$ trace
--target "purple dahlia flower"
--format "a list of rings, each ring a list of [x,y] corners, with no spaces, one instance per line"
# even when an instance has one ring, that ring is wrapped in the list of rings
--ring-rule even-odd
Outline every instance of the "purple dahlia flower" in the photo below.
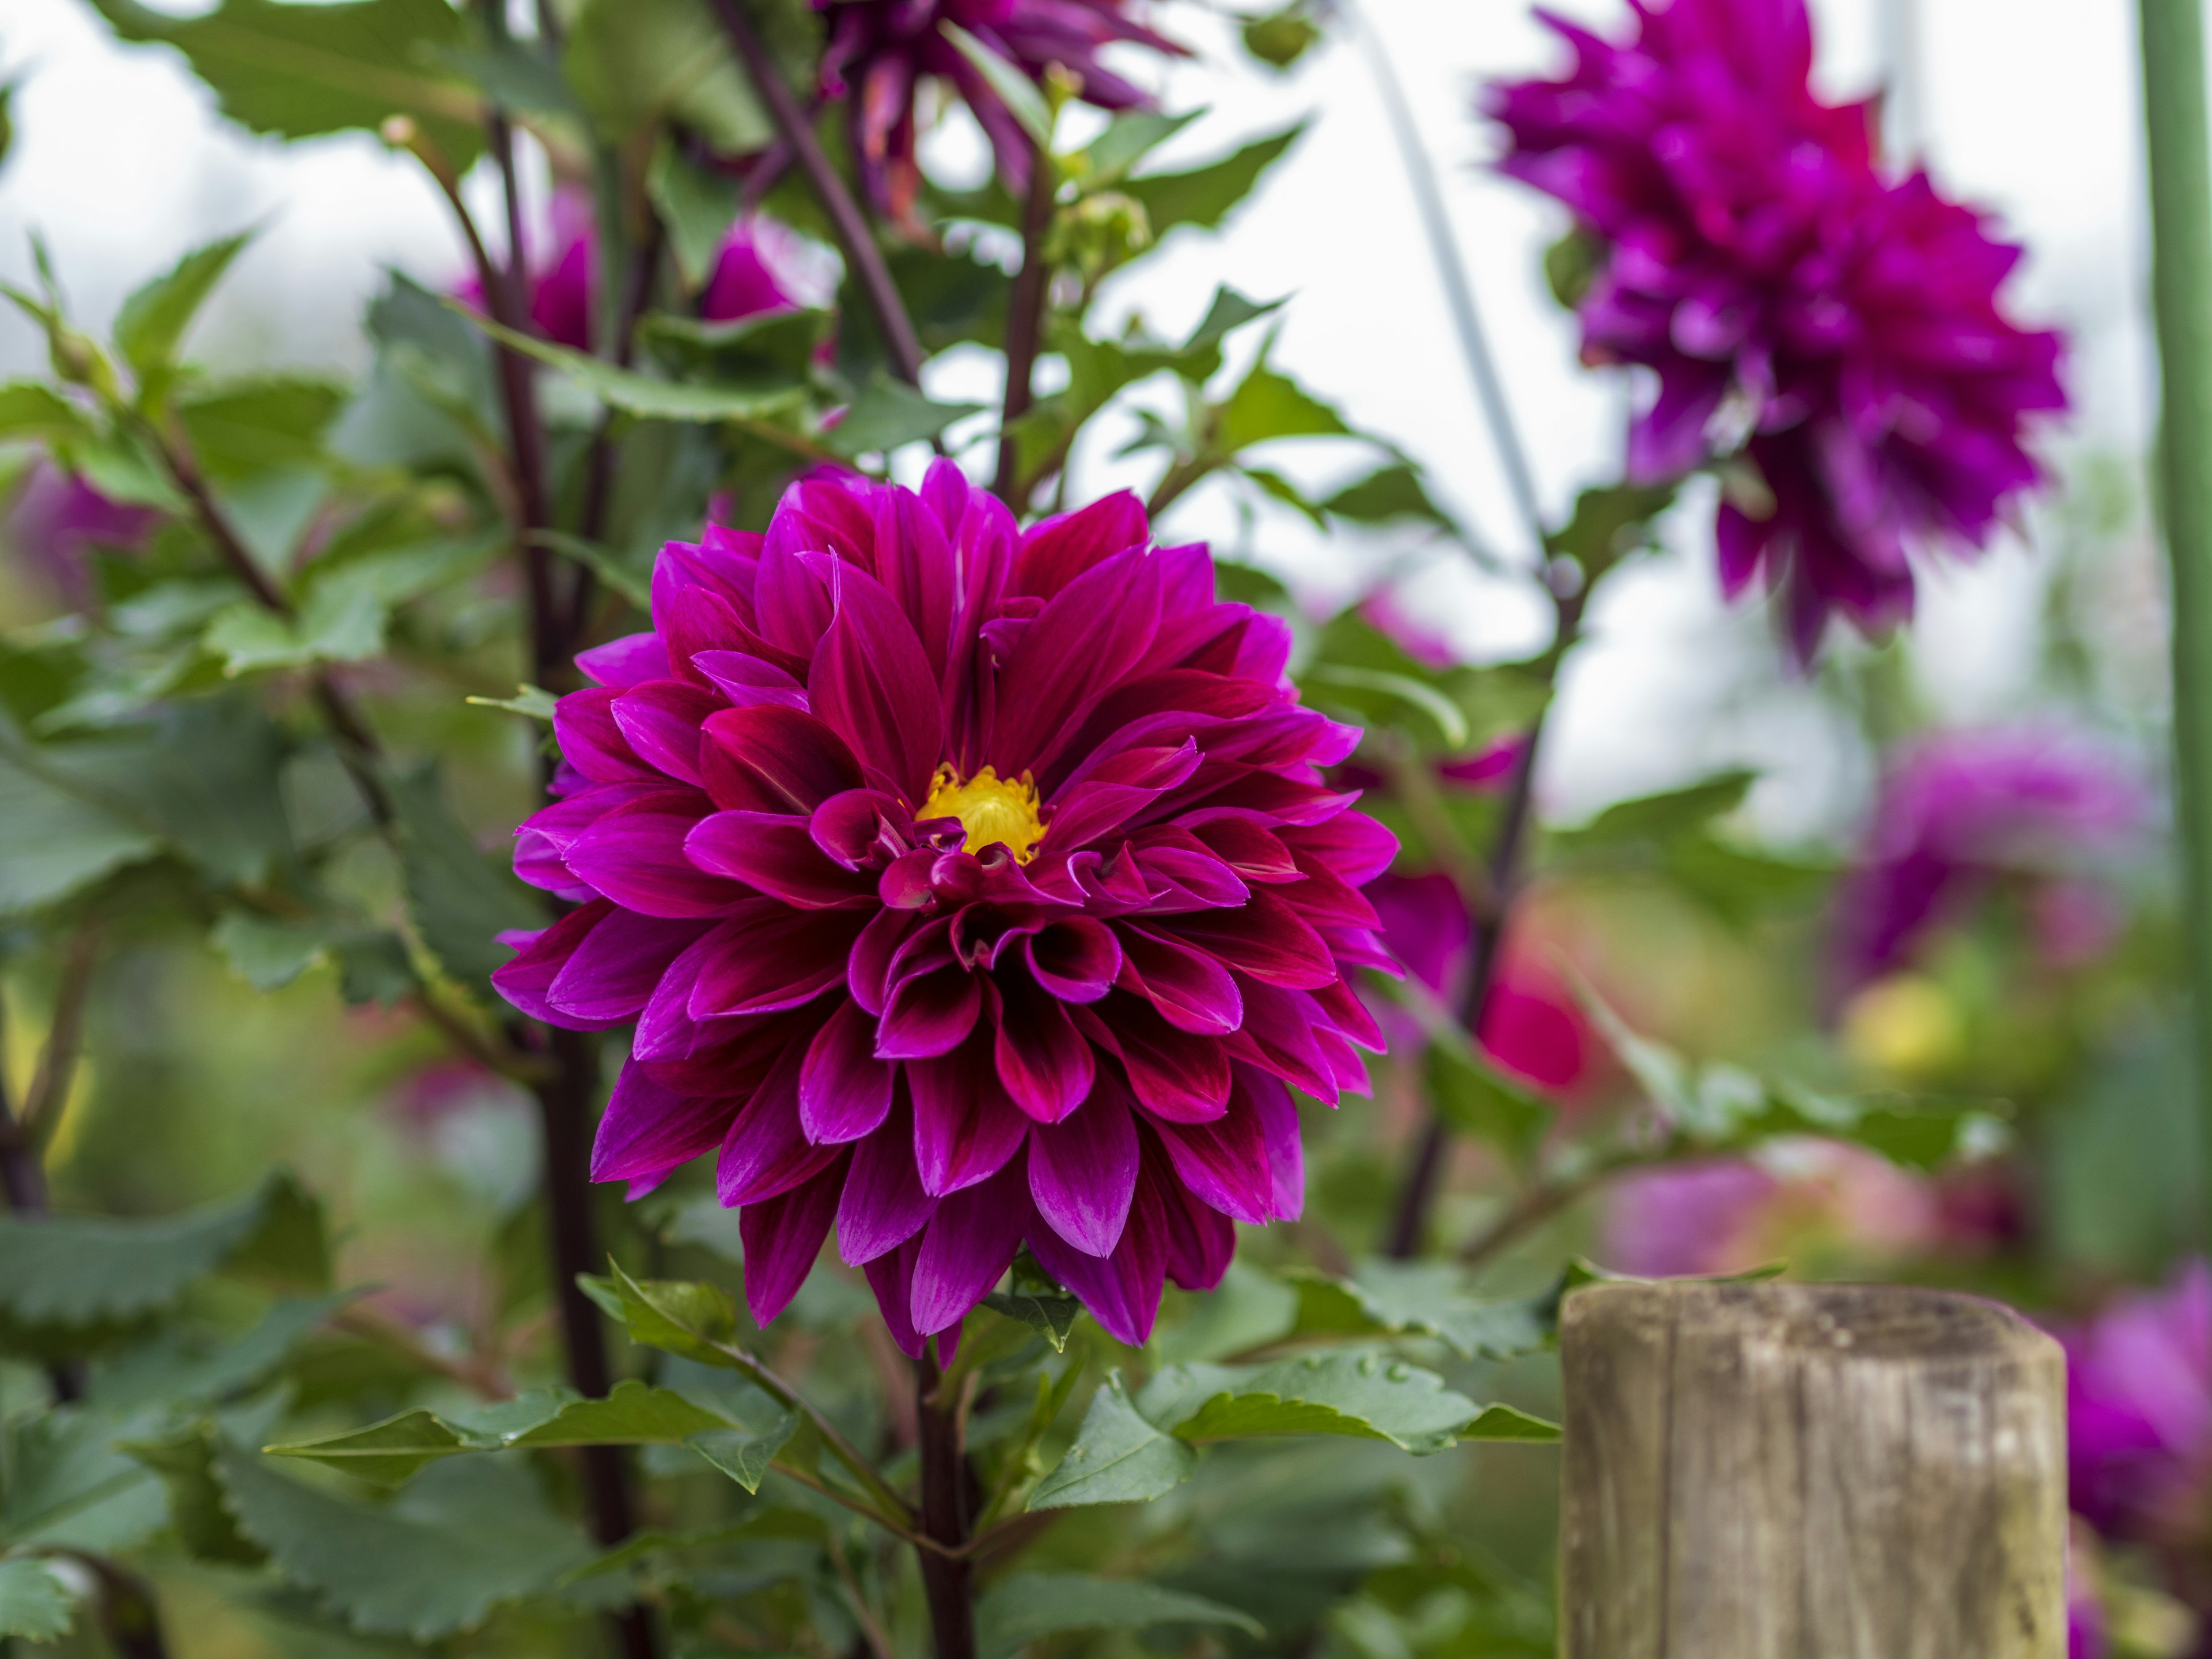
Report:
[[[2203,1541],[2212,1467],[2212,1267],[2201,1261],[2190,1262],[2164,1291],[2129,1292],[2116,1299],[2086,1326],[2061,1336],[2068,1351],[2070,1506],[2106,1535],[2168,1544]]]
[[[1227,1267],[1236,1219],[1256,1224],[1300,1212],[1304,1174],[1291,1085],[1328,1102],[1367,1083],[1354,1043],[1379,1050],[1380,1033],[1344,979],[1352,965],[1388,966],[1361,886],[1389,865],[1394,839],[1321,780],[1358,735],[1301,705],[1284,672],[1291,635],[1280,619],[1218,600],[1205,547],[1153,548],[1141,506],[1126,493],[1020,532],[1007,508],[939,460],[918,494],[855,478],[808,478],[787,490],[764,536],[720,530],[665,549],[653,575],[653,629],[579,658],[596,685],[562,699],[555,724],[573,787],[522,827],[518,872],[579,904],[494,976],[517,1008],[572,1030],[638,1024],[594,1148],[594,1177],[648,1186],[697,1154],[716,1150],[721,1201],[741,1208],[749,1307],[765,1323],[797,1292],[834,1222],[842,1258],[865,1267],[890,1330],[908,1352],[959,1324],[1024,1245],[1122,1341],[1149,1335],[1164,1282],[1211,1288]]]
[[[1579,307],[1587,359],[1654,370],[1658,392],[1630,434],[1628,471],[1632,482],[1661,482],[1735,452],[1717,529],[1723,586],[1735,596],[1759,573],[1780,594],[1791,648],[1809,661],[1832,609],[1870,631],[1907,617],[1914,600],[1911,557],[1940,546],[1966,552],[1984,545],[2011,498],[2040,477],[2022,437],[2027,415],[2063,409],[2057,335],[2015,326],[1996,299],[2021,252],[1987,235],[1978,215],[1942,198],[1923,173],[1893,181],[1875,163],[1870,105],[1826,106],[1810,89],[1813,37],[1802,0],[1633,0],[1636,34],[1618,43],[1547,15],[1577,56],[1567,76],[1492,88],[1486,106],[1511,137],[1502,170],[1563,202],[1605,252]]]
[[[939,27],[951,22],[1037,80],[1055,64],[1074,80],[1080,100],[1111,112],[1152,106],[1149,94],[1104,67],[1099,54],[1109,43],[1125,40],[1180,56],[1184,49],[1130,19],[1127,0],[814,0],[832,19],[820,74],[823,95],[848,100],[852,148],[871,198],[901,223],[912,228],[914,204],[919,192],[917,94],[925,76],[940,77],[966,102],[993,144],[1000,174],[1017,194],[1027,189],[1031,143],[1005,102]]]
[[[812,270],[799,234],[763,215],[738,219],[726,236],[699,301],[700,316],[708,322],[728,322],[758,314],[828,303],[830,288]],[[591,351],[599,275],[594,207],[587,191],[563,188],[554,194],[550,213],[550,251],[529,261],[529,313],[531,322],[544,337],[577,351]],[[464,303],[481,309],[484,304],[481,283],[471,276],[455,291]]]
[[[81,477],[42,459],[32,463],[0,523],[0,538],[38,569],[68,605],[81,606],[90,598],[91,584],[85,561],[89,551],[98,546],[135,550],[146,538],[161,516],[153,509],[115,502]]]
[[[1848,992],[1905,965],[1925,937],[2003,876],[2029,877],[2040,883],[2037,914],[2046,955],[2061,962],[2094,954],[2111,929],[2097,921],[2105,911],[2103,890],[2065,872],[2085,854],[2111,851],[2142,826],[2149,807],[2142,787],[2112,753],[2078,736],[2050,730],[2013,728],[1942,733],[1915,744],[1885,777],[1864,850],[1838,896],[1834,947],[1838,977]]]

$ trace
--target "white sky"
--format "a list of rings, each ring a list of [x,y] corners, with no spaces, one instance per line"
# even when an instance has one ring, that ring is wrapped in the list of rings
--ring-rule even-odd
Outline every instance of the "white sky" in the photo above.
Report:
[[[15,100],[16,148],[0,179],[0,277],[27,278],[27,229],[43,231],[80,315],[102,323],[129,289],[198,241],[259,220],[269,227],[202,323],[201,347],[231,360],[356,364],[355,324],[386,261],[441,284],[460,268],[456,241],[427,182],[364,134],[286,146],[222,125],[206,95],[166,48],[119,47],[79,0],[10,0],[0,11],[0,71],[30,71]],[[1274,361],[1431,467],[1438,489],[1493,547],[1525,547],[1500,482],[1373,87],[1357,51],[1340,42],[1286,78],[1266,76],[1230,52],[1219,19],[1170,0],[1158,19],[1200,54],[1167,77],[1168,106],[1213,106],[1166,155],[1196,160],[1313,112],[1315,128],[1221,238],[1185,234],[1107,300],[1170,333],[1194,320],[1219,281],[1264,297],[1292,294]],[[1997,213],[2032,253],[2013,293],[2021,313],[2069,329],[2079,418],[2053,456],[2138,449],[2148,429],[2151,387],[2132,12],[2125,0],[1925,0],[1910,25],[1913,125],[1942,185]],[[1847,814],[1865,765],[1814,698],[1775,679],[1761,623],[1719,605],[1703,520],[1685,513],[1673,556],[1616,578],[1571,678],[1546,772],[1547,793],[1563,814],[1747,757],[1774,768],[1759,816],[1782,833],[1832,829]],[[1621,392],[1576,367],[1572,327],[1542,291],[1540,252],[1563,225],[1552,206],[1480,170],[1492,141],[1469,110],[1481,80],[1555,64],[1553,44],[1517,0],[1364,0],[1397,63],[1434,156],[1549,510],[1615,464]],[[1923,680],[1960,719],[2001,717],[2025,691],[2024,641],[2041,598],[2037,562],[2013,546],[1927,587],[1918,637]],[[1527,648],[1540,623],[1528,598],[1401,540],[1322,546],[1301,520],[1263,519],[1257,549],[1325,601],[1342,597],[1389,558],[1429,562],[1405,593],[1478,656]],[[1871,88],[1911,0],[1816,0],[1824,82],[1839,96]],[[35,368],[38,343],[13,313],[0,317],[0,374]],[[1177,529],[1246,548],[1235,519],[1194,496]],[[1554,0],[1568,14],[1617,27],[1622,0]],[[969,391],[974,365],[945,364],[940,389]],[[1094,459],[1086,488],[1112,476]]]

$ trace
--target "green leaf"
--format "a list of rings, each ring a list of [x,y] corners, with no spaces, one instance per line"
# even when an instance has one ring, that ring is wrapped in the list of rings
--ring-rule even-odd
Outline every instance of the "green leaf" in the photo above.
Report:
[[[995,1584],[982,1595],[976,1607],[976,1644],[982,1659],[1000,1659],[1048,1636],[1085,1631],[1139,1631],[1161,1626],[1229,1626],[1256,1638],[1263,1629],[1249,1614],[1206,1598],[1136,1580],[1105,1579],[1079,1573],[1020,1573]]]
[[[307,573],[296,616],[282,617],[250,601],[241,601],[212,617],[202,643],[222,659],[229,676],[323,661],[359,661],[383,654],[391,617],[398,606],[477,570],[499,549],[499,539],[481,537],[436,538],[339,560],[319,562]]]
[[[1241,1259],[1232,1260],[1221,1282],[1212,1291],[1183,1298],[1188,1316],[1156,1332],[1146,1350],[1161,1364],[1214,1360],[1270,1344],[1289,1334],[1297,1322],[1301,1301],[1299,1290]]]
[[[789,411],[804,402],[806,389],[801,383],[768,388],[705,385],[661,380],[516,331],[463,311],[477,326],[497,341],[560,370],[604,404],[644,418],[698,422],[762,419]]]
[[[193,1322],[161,1326],[149,1340],[95,1361],[90,1370],[90,1401],[105,1411],[131,1411],[157,1405],[173,1409],[187,1404],[215,1404],[258,1384],[288,1360],[332,1311],[355,1298],[349,1292],[327,1296],[279,1297],[258,1322],[237,1335],[218,1335]]]
[[[1672,504],[1678,485],[1670,483],[1654,486],[1615,485],[1586,489],[1580,493],[1568,524],[1547,538],[1547,545],[1554,556],[1573,556],[1582,566],[1587,580],[1593,582],[1621,559],[1654,543],[1650,521]]]
[[[1322,38],[1322,30],[1312,19],[1302,0],[1273,13],[1246,18],[1240,33],[1245,49],[1255,58],[1279,70],[1287,70]]]
[[[264,470],[312,465],[322,457],[322,437],[347,400],[346,387],[326,378],[293,374],[270,374],[221,383],[178,398],[176,410],[195,456],[208,476],[219,479],[240,478]]]
[[[1201,108],[1173,113],[1141,110],[1127,111],[1118,114],[1085,150],[1065,161],[1068,169],[1087,191],[1114,185],[1149,153],[1208,112]]]
[[[1554,841],[1564,851],[1580,852],[1636,844],[1660,843],[1697,830],[1740,807],[1759,775],[1750,769],[1736,769],[1682,787],[1620,802],[1601,811],[1586,824],[1574,830],[1555,832]]]
[[[1036,85],[1025,72],[955,22],[944,18],[938,22],[938,30],[963,55],[1006,106],[1035,146],[1048,153],[1052,141],[1053,116]]]
[[[650,574],[630,566],[609,548],[559,531],[542,530],[534,534],[537,543],[590,569],[615,592],[641,611],[650,611]]]
[[[1312,684],[1340,691],[1375,694],[1401,704],[1428,717],[1446,750],[1456,751],[1468,748],[1474,733],[1462,709],[1440,690],[1412,676],[1376,669],[1322,662],[1310,666],[1304,678]]]
[[[91,438],[95,431],[87,416],[72,402],[50,387],[36,382],[19,381],[0,384],[0,440],[32,439],[52,444]]]
[[[308,1441],[264,1447],[265,1455],[301,1458],[334,1467],[372,1484],[398,1486],[433,1462],[468,1450],[486,1449],[460,1434],[430,1411],[415,1408],[362,1429]]]
[[[727,38],[705,0],[588,0],[571,26],[563,51],[564,76],[586,108],[612,137],[629,137],[667,122],[696,133],[716,153],[750,154],[773,143],[776,130],[732,52]],[[793,26],[774,8],[755,4],[753,14],[773,45],[789,44]]]
[[[823,435],[824,445],[848,459],[872,453],[887,453],[909,442],[923,441],[939,435],[955,422],[981,411],[986,406],[976,404],[945,404],[934,402],[903,382],[879,371],[845,413],[843,419]]]
[[[125,300],[112,331],[118,350],[143,381],[171,368],[184,331],[253,233],[246,232],[216,241],[186,253],[171,270],[143,284]]]
[[[319,1207],[288,1172],[279,1170],[241,1197],[164,1218],[131,1219],[58,1213],[36,1218],[0,1214],[0,1326],[12,1340],[32,1331],[89,1331],[130,1322],[170,1309],[191,1284],[225,1268],[275,1269],[304,1283],[327,1281],[327,1248],[322,1239]]]
[[[757,1434],[741,1428],[724,1427],[690,1434],[684,1443],[715,1468],[728,1476],[750,1493],[756,1492],[776,1455],[791,1439],[800,1421],[797,1413],[786,1412],[772,1420],[767,1429]]]
[[[46,769],[33,769],[0,746],[0,915],[21,915],[66,898],[124,866],[151,857],[160,850],[160,841],[143,824],[58,782]]]
[[[44,1559],[26,1558],[0,1560],[0,1638],[18,1638],[42,1644],[67,1635],[74,1622],[75,1602],[68,1587]]]
[[[558,700],[556,695],[538,686],[525,683],[518,686],[517,695],[510,698],[498,699],[471,696],[465,699],[468,704],[502,710],[539,723],[551,723]]]
[[[183,52],[195,72],[215,90],[224,114],[252,131],[296,139],[350,129],[375,130],[395,112],[416,116],[458,168],[465,171],[483,149],[479,101],[469,88],[429,70],[435,49],[461,46],[465,30],[459,13],[441,0],[352,0],[351,3],[302,5],[283,0],[226,0],[210,11],[186,18],[162,13],[131,0],[92,0],[95,7],[125,41],[167,43]]]
[[[1307,123],[1298,125],[1243,147],[1222,160],[1193,170],[1144,176],[1127,181],[1121,188],[1144,205],[1156,239],[1179,224],[1215,228],[1254,188],[1262,173],[1303,135]]]
[[[1343,488],[1318,504],[1325,514],[1361,523],[1383,523],[1409,520],[1431,523],[1457,535],[1463,535],[1455,520],[1437,506],[1428,492],[1419,468],[1408,461],[1391,463]]]
[[[714,270],[720,251],[739,210],[741,191],[738,179],[696,163],[670,136],[664,135],[656,145],[645,181],[648,195],[659,214],[685,289],[695,292],[704,287]]]
[[[239,908],[225,910],[209,936],[231,968],[256,989],[265,992],[282,988],[326,959],[331,942],[327,930],[316,923],[281,921]]]
[[[197,1559],[258,1567],[267,1560],[266,1553],[238,1531],[212,1468],[218,1438],[212,1424],[203,1422],[162,1439],[118,1442],[118,1448],[156,1474],[166,1489],[170,1526],[188,1553]]]
[[[160,1528],[164,1520],[164,1493],[160,1480],[114,1445],[125,1431],[125,1419],[84,1407],[61,1407],[15,1422],[6,1430],[3,1447],[8,1484],[0,1493],[0,1544],[100,1553],[136,1547]]]
[[[1399,1261],[1375,1258],[1360,1263],[1354,1278],[1340,1278],[1303,1268],[1286,1274],[1297,1292],[1297,1334],[1426,1335],[1442,1341],[1462,1358],[1503,1361],[1547,1350],[1554,1342],[1565,1281],[1536,1296],[1504,1302],[1486,1300],[1474,1294],[1467,1272],[1450,1261]]]
[[[1130,1401],[1121,1372],[1113,1370],[1094,1395],[1074,1442],[1060,1462],[1037,1484],[1026,1505],[1031,1510],[1098,1504],[1151,1501],[1190,1477],[1196,1458],[1190,1447],[1158,1430]]]
[[[1299,386],[1294,380],[1268,367],[1264,359],[1255,366],[1219,409],[1214,441],[1222,455],[1235,455],[1252,445],[1274,439],[1303,436],[1353,436],[1340,413]]]
[[[1081,1310],[1079,1302],[1036,1267],[1025,1251],[1017,1258],[1009,1290],[985,1297],[985,1305],[1004,1316],[1026,1325],[1043,1336],[1056,1353],[1065,1352],[1068,1334]]]
[[[520,882],[480,850],[446,807],[437,771],[434,766],[392,783],[392,793],[401,835],[402,863],[413,923],[434,957],[454,979],[475,988],[512,954],[496,940],[501,932],[542,927],[546,918]]]
[[[266,1552],[289,1580],[316,1593],[356,1632],[433,1641],[481,1623],[497,1606],[551,1590],[567,1574],[592,1558],[592,1549],[574,1526],[548,1510],[527,1470],[483,1463],[452,1470],[432,1470],[390,1504],[370,1508],[285,1478],[252,1453],[226,1444],[216,1452],[213,1466],[242,1534]]]
[[[617,1382],[606,1399],[574,1401],[541,1425],[505,1437],[503,1444],[527,1447],[613,1444],[679,1443],[694,1435],[729,1429],[729,1419],[704,1409],[674,1391],[630,1379]]]
[[[1197,1442],[1289,1435],[1335,1435],[1383,1440],[1419,1455],[1446,1449],[1485,1413],[1483,1407],[1448,1388],[1439,1376],[1383,1353],[1333,1352],[1295,1357],[1255,1369],[1195,1365],[1169,1367],[1151,1379],[1135,1403],[1144,1416],[1183,1441]]]
[[[704,1281],[635,1280],[616,1264],[611,1279],[580,1278],[579,1282],[611,1316],[623,1320],[632,1340],[710,1366],[732,1369],[732,1361],[724,1349],[735,1337],[737,1318],[735,1300],[720,1286]]]
[[[1431,1041],[1422,1060],[1430,1099],[1437,1111],[1456,1128],[1500,1149],[1519,1166],[1533,1161],[1552,1125],[1553,1112],[1550,1104],[1496,1066],[1474,1045],[1461,1039],[1455,1031]]]

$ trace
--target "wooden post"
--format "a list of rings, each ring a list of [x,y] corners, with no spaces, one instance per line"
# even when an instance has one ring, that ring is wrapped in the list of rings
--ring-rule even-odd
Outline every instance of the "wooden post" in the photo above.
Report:
[[[1564,1659],[2063,1659],[2066,1651],[2064,1361],[2057,1344],[2002,1307],[1972,1297],[1905,1287],[1680,1283],[1597,1285],[1569,1298],[1562,1326],[1566,1407],[1562,1549]]]

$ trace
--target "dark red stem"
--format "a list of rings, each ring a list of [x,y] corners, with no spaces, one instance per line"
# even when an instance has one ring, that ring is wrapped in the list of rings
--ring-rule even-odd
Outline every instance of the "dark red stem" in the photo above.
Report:
[[[994,492],[1019,514],[1027,504],[1014,498],[1020,481],[1019,447],[1012,428],[1031,406],[1033,374],[1047,307],[1049,267],[1044,254],[1044,242],[1050,226],[1056,180],[1051,156],[1040,146],[1032,151],[1030,180],[1024,214],[1024,259],[1011,295],[1005,342],[1006,374]]]
[[[927,1351],[915,1366],[917,1422],[921,1473],[921,1528],[926,1536],[951,1550],[964,1547],[969,1539],[968,1476],[958,1401],[941,1396],[939,1370]],[[972,1563],[965,1556],[951,1557],[930,1549],[916,1550],[928,1603],[935,1659],[975,1659],[975,1644]]]

